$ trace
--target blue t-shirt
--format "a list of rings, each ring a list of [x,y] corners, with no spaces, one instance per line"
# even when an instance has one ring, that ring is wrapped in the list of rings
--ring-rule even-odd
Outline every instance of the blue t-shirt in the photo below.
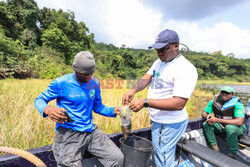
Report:
[[[45,117],[48,116],[42,111],[48,106],[48,102],[54,99],[57,99],[57,108],[65,108],[68,114],[74,121],[69,123],[70,122],[65,122],[64,124],[56,123],[56,129],[61,126],[65,128],[71,128],[72,130],[84,132],[91,132],[94,130],[92,110],[97,113],[105,116],[112,117],[116,117],[116,114],[114,112],[114,107],[108,107],[102,104],[100,85],[97,79],[93,77],[86,83],[81,83],[76,80],[74,73],[68,74],[54,80],[45,91],[36,98],[35,102],[35,106],[40,113]]]

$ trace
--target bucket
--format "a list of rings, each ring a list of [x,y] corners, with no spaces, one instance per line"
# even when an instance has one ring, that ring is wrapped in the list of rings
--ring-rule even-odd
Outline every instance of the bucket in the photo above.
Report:
[[[149,160],[150,155],[153,149],[153,147],[152,142],[144,138],[137,136],[128,136],[126,140],[125,139],[124,137],[120,138],[119,141],[121,145],[121,151],[123,152],[124,156],[124,167],[146,167]]]

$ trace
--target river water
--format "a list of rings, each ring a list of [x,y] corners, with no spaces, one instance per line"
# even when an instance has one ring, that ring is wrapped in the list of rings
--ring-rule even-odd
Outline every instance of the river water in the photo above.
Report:
[[[219,92],[220,88],[224,86],[232,86],[230,87],[234,88],[235,92],[235,96],[239,97],[242,101],[245,107],[247,104],[248,100],[250,97],[250,85],[231,85],[215,84],[202,84],[198,86],[199,88],[206,89],[210,90],[217,91]]]
[[[210,88],[214,89],[218,89],[218,91],[221,87],[226,86],[231,86],[233,89],[234,87],[235,93],[241,93],[250,95],[250,85],[231,85],[215,84],[202,84],[201,87],[204,88],[212,89]]]

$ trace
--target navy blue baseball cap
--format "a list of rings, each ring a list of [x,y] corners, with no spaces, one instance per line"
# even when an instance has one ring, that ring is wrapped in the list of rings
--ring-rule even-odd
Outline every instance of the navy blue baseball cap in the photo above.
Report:
[[[157,38],[154,44],[148,47],[149,49],[153,48],[156,49],[160,49],[167,45],[169,43],[179,43],[179,39],[178,35],[175,31],[167,29],[165,30],[164,30],[161,32],[160,33],[157,37]]]

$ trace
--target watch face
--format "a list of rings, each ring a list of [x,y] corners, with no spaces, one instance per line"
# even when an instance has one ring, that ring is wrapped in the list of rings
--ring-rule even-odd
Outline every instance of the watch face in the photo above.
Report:
[[[144,101],[143,107],[148,107],[149,106],[148,101],[146,98]]]

